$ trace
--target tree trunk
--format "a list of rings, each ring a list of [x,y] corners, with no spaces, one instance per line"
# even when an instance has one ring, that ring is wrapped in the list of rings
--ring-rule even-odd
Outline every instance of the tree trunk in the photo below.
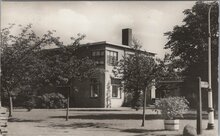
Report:
[[[68,121],[69,117],[69,109],[70,95],[70,88],[71,90],[70,85],[67,90],[68,91],[67,94],[67,103],[66,116],[66,121]]]
[[[144,89],[144,93],[143,102],[143,114],[142,123],[142,127],[144,127],[145,123],[145,115],[146,101],[146,89]]]
[[[13,107],[13,102],[12,97],[13,96],[9,95],[9,106],[10,104],[9,111],[9,117],[12,117]]]
[[[0,109],[2,106],[2,89],[0,89]]]

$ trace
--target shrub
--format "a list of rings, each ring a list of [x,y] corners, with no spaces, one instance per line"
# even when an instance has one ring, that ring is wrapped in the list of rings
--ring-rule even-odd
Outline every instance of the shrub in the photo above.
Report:
[[[29,111],[30,111],[34,108],[36,107],[36,102],[35,97],[31,97],[31,98],[23,103],[23,107],[25,108]]]
[[[189,108],[188,106],[189,102],[183,97],[169,97],[167,98],[163,98],[159,100],[158,99],[155,103],[155,109],[156,111],[160,110],[162,115],[164,119],[174,119],[178,117],[183,117],[183,113],[187,111]]]
[[[29,111],[35,107],[36,105],[35,97],[37,97],[30,93],[29,92],[25,90],[20,92],[16,95],[14,95],[13,100],[13,106],[16,107],[20,107],[28,109],[28,111]]]
[[[127,92],[125,92],[124,96],[125,94],[123,103],[122,107],[131,107],[132,95],[131,93],[126,93]]]
[[[137,92],[135,92],[131,95],[133,95],[131,102],[131,105],[133,109],[139,110],[142,105],[142,97],[141,92],[135,91]]]
[[[39,105],[38,103],[38,107],[43,108],[64,108],[66,106],[67,102],[67,101],[63,95],[59,93],[48,93],[46,94],[45,94],[41,96],[39,96],[38,101]]]

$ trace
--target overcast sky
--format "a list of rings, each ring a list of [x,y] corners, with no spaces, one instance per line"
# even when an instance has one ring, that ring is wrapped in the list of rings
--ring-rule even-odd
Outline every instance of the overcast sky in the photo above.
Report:
[[[70,37],[74,36],[78,33],[86,34],[86,38],[83,43],[91,42],[106,41],[114,43],[121,44],[121,29],[126,28],[131,28],[134,36],[137,39],[141,42],[145,50],[157,53],[158,57],[162,57],[166,51],[163,48],[168,39],[163,34],[168,31],[171,31],[175,25],[181,25],[182,21],[184,17],[183,10],[191,8],[196,3],[192,1],[123,1],[116,2],[110,1],[90,1],[92,2],[84,1],[71,2],[69,1],[63,2],[53,1],[47,2],[2,2],[1,7],[1,23],[3,28],[10,23],[20,24],[25,25],[31,23],[33,24],[33,29],[40,34],[44,33],[48,30],[57,30],[57,35],[66,43],[70,42]]]

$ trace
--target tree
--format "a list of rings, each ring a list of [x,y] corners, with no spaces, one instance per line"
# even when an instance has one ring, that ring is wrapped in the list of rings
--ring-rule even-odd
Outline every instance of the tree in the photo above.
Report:
[[[12,96],[16,89],[17,88],[26,82],[28,82],[33,78],[34,78],[38,75],[37,72],[41,70],[37,69],[41,63],[39,59],[37,57],[37,53],[44,45],[58,44],[60,43],[58,39],[58,38],[53,36],[51,31],[50,31],[41,37],[38,37],[35,32],[31,29],[31,24],[28,25],[24,27],[20,25],[21,29],[21,32],[17,35],[16,36],[11,33],[12,28],[16,25],[12,24],[10,26],[1,30],[1,86],[2,84],[1,89],[7,93],[9,97],[10,101],[9,116],[12,116]]]
[[[157,65],[155,59],[146,52],[141,50],[141,46],[138,42],[134,42],[134,44],[132,47],[134,51],[134,54],[130,56],[123,56],[125,57],[121,60],[120,60],[118,64],[115,68],[113,72],[115,73],[115,75],[121,78],[125,92],[127,92],[132,93],[133,97],[132,102],[132,107],[138,109],[141,105],[141,97],[142,93],[144,98],[143,103],[144,107],[143,108],[143,112],[145,111],[146,97],[146,90],[149,90],[153,82],[153,81],[156,77]],[[145,115],[144,114],[143,119],[142,126],[144,126],[144,120]]]
[[[162,61],[162,59],[157,59],[158,65],[158,69],[156,79],[155,85],[157,89],[157,92],[160,91],[170,90],[181,87],[180,86],[180,84],[176,83],[162,83],[159,81],[172,81],[181,80],[185,77],[182,74],[182,69],[180,68],[179,67],[181,61],[177,60],[178,59],[174,59],[169,55],[171,54],[165,54],[165,55]]]
[[[182,75],[186,77],[195,77],[200,76],[203,81],[207,81],[208,75],[208,34],[208,10],[210,6],[210,3],[198,2],[190,9],[183,10],[185,17],[183,20],[184,25],[175,26],[172,31],[165,33],[165,36],[168,36],[168,41],[165,46],[165,49],[169,49],[171,52],[171,58],[177,62],[178,62],[178,66],[182,71]],[[218,40],[219,34],[218,36],[219,31],[218,18],[218,5],[216,2],[213,6],[211,13],[211,27],[212,49],[212,84],[214,96],[217,96],[213,99],[215,99],[217,103],[217,98],[218,82],[217,80],[218,76]]]
[[[53,36],[54,31],[49,31],[41,37],[37,36],[37,35],[31,28],[31,24],[24,27],[21,26],[21,31],[18,35],[14,35],[11,33],[14,23],[8,27],[1,30],[1,36],[1,75],[1,90],[7,93],[10,100],[10,112],[9,116],[12,116],[12,95],[15,94],[18,89],[25,86],[31,86],[31,89],[35,87],[41,89],[45,86],[53,86],[61,84],[70,84],[72,79],[79,79],[86,78],[92,71],[94,64],[92,61],[87,58],[77,58],[76,55],[74,56],[75,51],[80,44],[80,41],[86,36],[80,35],[76,38],[70,38],[74,41],[71,44],[66,46],[59,40],[61,38]],[[48,50],[43,49],[45,46],[54,46],[60,48]]]
[[[45,66],[45,70],[42,76],[41,76],[43,80],[40,80],[47,83],[49,83],[54,86],[61,85],[71,85],[71,82],[72,84],[74,80],[81,80],[87,78],[92,74],[95,69],[95,64],[92,60],[87,57],[82,57],[84,58],[78,57],[76,56],[76,52],[77,48],[75,43],[74,46],[66,46],[54,49],[45,50],[40,57],[43,62],[44,60]]]
[[[67,87],[68,88],[67,97],[67,113],[66,120],[68,120],[69,99],[70,92],[68,91],[77,89],[77,86],[73,83],[76,81],[80,81],[87,78],[91,77],[96,70],[94,61],[93,61],[87,57],[83,57],[83,58],[79,57],[76,55],[78,43],[74,43],[74,44],[68,46],[64,46],[56,49],[44,50],[46,51],[42,52],[41,59],[45,64],[44,72],[43,72],[39,82],[40,82],[45,85],[50,86],[54,87],[59,86]]]

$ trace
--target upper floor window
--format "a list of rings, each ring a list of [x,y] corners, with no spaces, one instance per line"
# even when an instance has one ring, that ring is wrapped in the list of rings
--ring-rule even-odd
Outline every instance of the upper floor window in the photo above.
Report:
[[[94,50],[96,51],[92,51],[92,58],[95,62],[97,65],[104,65],[105,63],[104,59],[105,59],[104,55],[105,57],[105,51],[103,50]]]
[[[118,52],[112,51],[107,51],[107,64],[113,66],[115,65],[118,60]]]
[[[98,65],[104,65],[104,63],[105,65],[104,60],[97,60],[94,62]]]
[[[92,57],[98,57],[106,55],[105,54],[104,50],[95,50],[97,51],[92,51]]]

